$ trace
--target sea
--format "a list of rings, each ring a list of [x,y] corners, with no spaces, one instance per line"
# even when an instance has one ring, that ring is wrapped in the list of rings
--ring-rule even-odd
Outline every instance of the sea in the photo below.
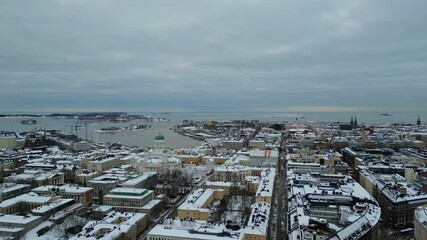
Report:
[[[80,121],[75,119],[63,118],[42,117],[30,118],[36,120],[38,124],[32,125],[22,125],[20,120],[29,119],[28,117],[8,117],[0,118],[0,130],[5,131],[30,131],[35,128],[44,129],[60,130],[64,132],[76,134],[75,129],[75,125],[80,126],[77,135],[81,138],[93,142],[119,142],[124,145],[144,147],[152,147],[154,143],[154,137],[160,134],[164,135],[166,139],[165,147],[174,148],[188,148],[199,146],[203,142],[178,134],[170,129],[175,125],[181,124],[183,120],[208,121],[254,120],[273,122],[316,122],[320,121],[327,122],[349,122],[352,115],[358,118],[358,123],[374,124],[395,123],[415,123],[419,115],[424,124],[427,118],[427,112],[420,113],[408,112],[360,112],[356,113],[340,112],[235,112],[179,112],[165,113],[129,112],[129,114],[138,114],[163,118],[167,120],[163,122],[124,122],[94,121]],[[151,127],[146,129],[131,131],[123,131],[111,133],[102,133],[95,131],[101,128],[112,127],[127,127],[132,123],[149,124]],[[49,113],[33,113],[36,114],[51,114]]]

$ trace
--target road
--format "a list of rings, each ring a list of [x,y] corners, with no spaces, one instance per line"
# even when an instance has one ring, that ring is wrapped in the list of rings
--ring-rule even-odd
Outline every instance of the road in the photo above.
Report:
[[[273,231],[271,235],[271,239],[275,239],[280,240],[287,238],[287,226],[286,222],[287,216],[287,191],[286,176],[287,172],[286,157],[286,140],[285,133],[282,133],[280,144],[280,152],[278,162],[278,187],[277,191],[275,195],[275,202],[277,203],[276,210],[277,216],[275,220],[275,229],[271,228]]]
[[[208,181],[213,174],[212,173],[208,175],[201,181],[192,187],[186,194],[182,196],[178,202],[171,206],[150,224],[147,230],[146,230],[141,234],[140,235],[138,239],[141,240],[145,239],[146,236],[150,230],[154,228],[157,224],[162,223],[166,218],[171,217],[175,217],[177,213],[177,209],[187,198],[194,190],[204,185],[206,181]]]

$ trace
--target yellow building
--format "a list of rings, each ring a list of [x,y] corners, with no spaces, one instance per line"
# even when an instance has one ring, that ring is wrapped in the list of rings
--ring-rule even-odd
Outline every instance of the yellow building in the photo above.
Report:
[[[236,182],[232,182],[214,181],[208,181],[203,185],[207,188],[217,190],[222,190],[224,191],[224,195],[230,195],[233,191],[237,191],[240,187],[241,184]]]
[[[177,155],[176,158],[180,159],[183,163],[188,164],[198,164],[202,163],[202,157],[199,153],[199,155]]]
[[[207,221],[209,217],[209,205],[215,200],[222,200],[224,197],[224,190],[220,189],[216,190],[212,189],[200,188],[192,193],[189,197],[187,197],[186,201],[178,207],[178,217],[181,219],[193,219]]]

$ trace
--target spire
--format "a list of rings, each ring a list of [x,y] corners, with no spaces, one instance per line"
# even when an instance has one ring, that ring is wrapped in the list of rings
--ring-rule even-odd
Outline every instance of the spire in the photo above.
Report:
[[[420,116],[418,113],[417,126],[420,126],[421,124]]]
[[[354,123],[353,119],[353,115],[351,117],[350,124],[352,127]]]
[[[356,128],[358,124],[357,120],[357,117],[355,115],[354,120],[354,126],[356,126]]]

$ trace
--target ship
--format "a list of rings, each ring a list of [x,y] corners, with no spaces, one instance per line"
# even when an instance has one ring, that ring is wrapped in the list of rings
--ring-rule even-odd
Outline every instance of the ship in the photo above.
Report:
[[[25,119],[27,120],[23,120],[22,119],[21,124],[28,125],[33,125],[37,123],[38,122],[34,119]]]

